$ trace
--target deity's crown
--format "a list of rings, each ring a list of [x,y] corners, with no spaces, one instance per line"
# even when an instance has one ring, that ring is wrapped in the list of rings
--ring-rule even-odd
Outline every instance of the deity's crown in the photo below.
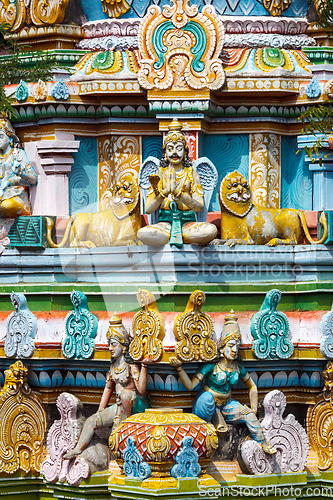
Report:
[[[231,310],[225,317],[225,323],[222,331],[221,340],[221,347],[224,347],[228,341],[233,340],[241,340],[241,335],[239,327],[237,320],[238,319],[233,310]]]
[[[173,120],[168,127],[169,131],[164,140],[163,147],[164,149],[168,143],[171,142],[182,142],[187,149],[187,145],[185,137],[183,133],[182,132],[182,128],[183,128],[181,124],[178,120],[178,118],[174,118]]]
[[[7,136],[11,136],[16,133],[15,132],[5,112],[1,115],[0,122],[0,130],[3,130],[6,134]]]
[[[120,318],[115,312],[109,321],[109,328],[107,332],[106,336],[108,340],[115,339],[122,344],[127,343],[129,340],[129,334],[124,326],[121,318]]]

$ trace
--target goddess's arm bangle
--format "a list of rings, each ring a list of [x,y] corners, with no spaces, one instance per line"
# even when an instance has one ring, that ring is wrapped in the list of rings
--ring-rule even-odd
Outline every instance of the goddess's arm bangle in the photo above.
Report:
[[[194,376],[194,378],[198,379],[200,382],[204,379],[204,375],[200,372],[197,372]]]

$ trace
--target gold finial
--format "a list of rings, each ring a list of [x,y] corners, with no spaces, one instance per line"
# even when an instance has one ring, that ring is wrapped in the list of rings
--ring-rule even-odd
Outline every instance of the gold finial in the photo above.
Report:
[[[182,127],[183,128],[181,124],[178,120],[178,118],[174,118],[173,120],[168,127],[168,132],[164,140],[163,149],[165,148],[168,142],[182,142],[186,150],[188,151],[188,148],[185,137],[182,131]]]
[[[180,132],[182,129],[183,128],[181,123],[179,122],[177,117],[175,117],[168,127],[168,129],[170,132],[174,132],[175,131]]]
[[[233,309],[224,317],[225,325],[233,323],[235,324],[235,323],[237,324],[238,317],[236,315]]]
[[[128,342],[129,337],[128,333],[124,326],[121,318],[120,318],[115,312],[109,321],[109,328],[106,335],[106,336],[109,342],[112,337],[122,344],[124,344],[127,340]]]
[[[239,327],[237,320],[238,319],[236,315],[232,309],[225,317],[225,323],[223,328],[221,337],[222,343],[222,347],[224,347],[229,340],[241,340],[241,335]]]
[[[114,312],[114,313],[110,320],[109,319],[109,324],[112,326],[122,326],[122,321],[120,317],[118,316],[116,312]]]

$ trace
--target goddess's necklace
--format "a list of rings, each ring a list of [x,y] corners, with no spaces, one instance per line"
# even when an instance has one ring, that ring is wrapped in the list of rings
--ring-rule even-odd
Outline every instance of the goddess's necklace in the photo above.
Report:
[[[124,372],[127,367],[127,365],[125,361],[124,364],[122,364],[119,368],[115,368],[114,366],[114,371],[117,375],[123,372]]]

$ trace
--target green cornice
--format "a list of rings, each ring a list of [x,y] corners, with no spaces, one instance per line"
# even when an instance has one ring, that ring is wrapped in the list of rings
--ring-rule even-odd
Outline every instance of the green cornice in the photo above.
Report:
[[[31,311],[67,311],[73,308],[69,297],[73,289],[84,292],[88,298],[89,307],[91,311],[104,311],[109,310],[135,311],[140,309],[135,295],[140,287],[146,288],[153,292],[158,297],[158,308],[164,312],[180,312],[184,310],[190,295],[197,287],[206,293],[205,311],[210,312],[225,312],[233,308],[237,311],[256,311],[260,309],[265,294],[272,288],[278,288],[283,294],[278,308],[286,312],[295,310],[302,311],[330,310],[333,298],[333,282],[311,283],[306,283],[294,284],[279,283],[269,284],[186,284],[176,285],[172,284],[152,285],[143,283],[139,285],[126,284],[120,285],[72,283],[67,284],[33,284],[0,286],[0,311],[12,311],[12,305],[9,298],[11,291],[25,293]]]
[[[38,51],[22,52],[19,56],[21,68],[26,68],[38,65],[38,62],[44,60],[46,54],[52,62],[56,62],[59,66],[64,67],[71,67],[75,65],[88,51],[82,50],[58,49],[54,49],[50,50],[44,50]],[[0,63],[11,59],[12,55],[0,55]]]
[[[307,56],[310,60],[312,64],[316,65],[323,64],[333,64],[333,46],[328,46],[324,47],[303,47],[303,51]]]

